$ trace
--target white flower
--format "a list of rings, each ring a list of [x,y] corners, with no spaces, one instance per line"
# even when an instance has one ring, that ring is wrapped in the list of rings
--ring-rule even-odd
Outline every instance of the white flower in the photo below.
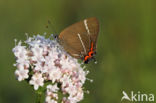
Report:
[[[59,80],[62,82],[62,87],[64,87],[68,85],[72,82],[69,76],[65,75]]]
[[[17,69],[15,72],[16,77],[17,76],[18,81],[21,81],[28,78],[29,77],[28,74],[29,70],[28,69],[20,68],[21,69]]]
[[[85,83],[87,73],[81,69],[80,69],[78,73],[78,79],[83,83]]]
[[[48,63],[50,64],[45,63],[44,66],[43,68],[42,66],[42,71],[40,72],[45,73],[49,75],[49,74],[52,70],[53,69],[58,68],[54,66],[56,65],[52,62]]]
[[[53,85],[48,85],[47,88],[47,90],[52,92],[56,92],[60,89],[57,87],[57,83]]]
[[[51,98],[52,97],[48,95],[47,97],[46,95],[46,103],[58,103],[58,102]]]
[[[78,90],[76,95],[69,95],[68,99],[70,102],[71,103],[76,103],[82,100],[84,96],[84,94],[82,90],[80,88],[79,92]]]
[[[84,95],[83,91],[79,91],[76,96],[77,97],[75,97],[77,101],[81,101],[83,99]]]
[[[48,57],[50,57],[50,59],[54,61],[54,60],[58,59],[58,57],[59,53],[57,52],[56,48],[55,48],[51,49],[51,51],[49,53]]]
[[[46,92],[45,103],[58,103],[59,93],[62,92],[63,96],[63,97],[59,99],[62,100],[62,103],[76,103],[82,100],[84,96],[83,86],[86,80],[86,76],[89,72],[84,70],[84,69],[78,61],[78,60],[72,57],[65,52],[56,40],[53,40],[47,39],[43,36],[37,35],[38,36],[28,37],[27,36],[27,40],[23,43],[28,46],[21,46],[22,42],[21,41],[13,48],[13,52],[16,58],[16,62],[14,66],[18,68],[15,72],[15,76],[16,75],[18,80],[21,81],[28,78],[32,78],[29,80],[29,84],[34,86],[35,91],[36,90],[40,87],[45,87],[44,84],[50,83],[52,84],[47,85],[46,90]],[[30,73],[28,72],[31,71]]]
[[[35,71],[38,71],[39,72],[43,70],[43,68],[42,64],[43,66],[42,62],[36,62],[38,63],[34,64],[36,66],[32,69]]]
[[[58,99],[58,94],[57,93],[59,89],[57,86],[57,84],[53,85],[48,85],[47,87],[46,100],[48,103],[50,102],[48,101],[53,101],[53,99]]]
[[[44,79],[42,78],[42,74],[40,73],[35,73],[32,77],[29,83],[32,85],[34,85],[34,89],[36,90],[40,87],[38,86],[43,86],[44,85],[43,81],[44,83]]]
[[[49,71],[49,78],[52,80],[53,84],[55,81],[60,79],[62,75],[61,70],[60,72],[59,68],[52,68],[50,73]]]
[[[21,46],[21,42],[19,42],[18,45],[15,46],[15,48],[13,48],[14,55],[18,58],[25,58],[27,56],[25,55],[27,52],[25,48],[25,46]]]
[[[33,54],[34,55],[30,58],[34,61],[41,62],[45,61],[43,55],[43,48],[41,46],[40,48],[38,44],[34,45],[31,49],[31,50]]]
[[[69,94],[73,96],[74,95],[77,93],[77,87],[74,85],[70,83],[68,87],[64,89],[69,93]]]
[[[72,63],[70,59],[69,58],[65,58],[61,60],[60,63],[61,64],[63,69],[71,69],[72,66],[71,65]]]
[[[17,59],[16,61],[17,63],[21,63],[26,62],[26,61],[28,58],[27,54],[27,50],[26,50],[25,46],[18,45],[14,48],[13,49],[14,54]]]

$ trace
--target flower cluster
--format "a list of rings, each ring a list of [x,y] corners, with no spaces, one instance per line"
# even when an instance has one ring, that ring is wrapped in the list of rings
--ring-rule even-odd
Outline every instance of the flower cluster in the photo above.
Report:
[[[83,83],[84,85],[86,78],[87,73],[88,75],[88,71],[84,70],[85,67],[78,63],[77,59],[74,58],[69,55],[63,50],[59,44],[55,39],[51,40],[48,38],[47,40],[44,36],[36,35],[38,36],[28,37],[26,41],[22,43],[21,41],[13,48],[13,52],[16,58],[16,64],[13,65],[17,67],[16,71],[15,69],[15,74],[18,80],[18,81],[27,80],[31,86],[32,84],[35,90],[37,90],[44,87],[46,83],[50,83],[45,87],[46,89],[46,95],[45,102],[48,103],[58,103],[58,100],[62,100],[61,101],[61,103],[76,103],[82,100],[84,96]],[[61,99],[59,97],[59,93],[61,92],[63,96]]]

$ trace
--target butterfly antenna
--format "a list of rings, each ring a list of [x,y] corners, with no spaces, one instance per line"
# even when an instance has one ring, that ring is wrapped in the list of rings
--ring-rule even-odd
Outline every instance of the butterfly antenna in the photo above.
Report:
[[[58,32],[57,33],[56,29],[54,25],[56,23],[53,22],[52,24],[50,20],[47,21],[48,25],[47,23],[46,28],[49,29],[50,28],[54,34],[57,34]]]

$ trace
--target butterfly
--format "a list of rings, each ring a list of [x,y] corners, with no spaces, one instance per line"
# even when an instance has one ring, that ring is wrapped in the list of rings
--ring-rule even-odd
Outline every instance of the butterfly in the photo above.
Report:
[[[82,59],[84,63],[88,63],[91,59],[95,59],[94,56],[96,54],[97,42],[98,35],[99,31],[99,21],[94,17],[90,17],[92,18],[88,18],[74,24],[66,28],[59,34],[58,38],[60,43],[63,47],[66,52],[73,57],[78,59]]]

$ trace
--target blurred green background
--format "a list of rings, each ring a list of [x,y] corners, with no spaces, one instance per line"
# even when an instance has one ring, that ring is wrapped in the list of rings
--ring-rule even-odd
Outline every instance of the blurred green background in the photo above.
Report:
[[[90,94],[85,94],[85,99],[79,103],[121,103],[122,92],[123,90],[130,94],[130,91],[145,93],[152,93],[156,95],[156,19],[156,0],[39,0],[0,0],[0,103],[34,103],[35,99],[35,95],[32,87],[31,87],[25,82],[18,82],[15,78],[14,73],[15,67],[12,66],[15,61],[14,56],[11,49],[15,46],[14,41],[15,37],[19,40],[26,40],[25,32],[31,35],[39,33],[42,34],[45,32],[54,33],[54,29],[58,35],[61,31],[61,30],[75,22],[90,17],[94,16],[98,18],[100,22],[100,32],[98,40],[98,48],[96,57],[98,61],[96,65],[92,62],[86,66],[90,71],[88,77],[94,80],[94,83],[86,82],[85,86],[90,92]],[[53,26],[48,29],[46,27],[48,19],[49,21],[50,19]]]

